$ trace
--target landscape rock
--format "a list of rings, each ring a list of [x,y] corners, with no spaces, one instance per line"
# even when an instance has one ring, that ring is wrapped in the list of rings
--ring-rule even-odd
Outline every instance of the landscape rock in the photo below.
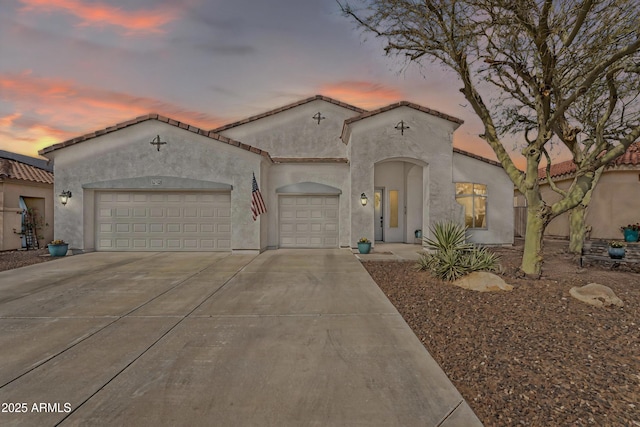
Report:
[[[507,284],[501,277],[489,272],[480,271],[471,273],[451,283],[462,288],[482,292],[489,292],[505,290],[506,291],[511,291],[514,286]]]
[[[623,301],[617,297],[611,288],[597,283],[590,283],[581,287],[572,287],[569,292],[571,296],[581,301],[594,306],[599,307],[614,305],[621,307],[625,306],[624,305]]]

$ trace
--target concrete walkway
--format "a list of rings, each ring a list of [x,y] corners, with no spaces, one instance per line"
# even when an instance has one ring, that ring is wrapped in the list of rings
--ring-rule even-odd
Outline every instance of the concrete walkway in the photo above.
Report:
[[[424,252],[422,245],[418,244],[396,243],[388,243],[376,242],[369,254],[362,254],[358,253],[358,249],[353,249],[352,251],[356,256],[359,259],[363,261],[416,261],[420,258],[420,254]]]
[[[0,420],[2,426],[92,425],[109,426],[471,426],[481,424],[463,399],[349,249],[337,250],[270,250],[258,256],[192,253],[90,253],[0,273],[0,400],[3,404]]]

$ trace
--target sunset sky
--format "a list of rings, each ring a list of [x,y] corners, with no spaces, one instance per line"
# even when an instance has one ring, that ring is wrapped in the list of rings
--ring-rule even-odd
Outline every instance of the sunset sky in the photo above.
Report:
[[[0,4],[0,149],[36,156],[39,149],[141,115],[154,112],[207,129],[275,108],[317,94],[321,94],[367,109],[382,107],[396,101],[407,100],[463,119],[465,123],[455,134],[455,146],[495,160],[490,146],[476,136],[481,132],[481,125],[459,92],[460,83],[436,66],[421,69],[384,56],[381,41],[362,35],[347,18],[343,18],[334,0],[303,1],[299,0],[188,0],[184,1],[138,0],[3,0]]]

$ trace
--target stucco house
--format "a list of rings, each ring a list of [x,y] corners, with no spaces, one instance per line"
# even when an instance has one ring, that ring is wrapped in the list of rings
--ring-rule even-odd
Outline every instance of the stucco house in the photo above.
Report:
[[[53,167],[44,160],[0,150],[0,251],[20,249],[29,249],[42,246],[52,239],[54,211],[53,204]],[[38,224],[35,228],[29,227],[28,224]]]
[[[589,237],[593,239],[622,239],[623,235],[619,228],[627,224],[640,222],[640,142],[634,142],[625,153],[605,168],[593,192],[585,219],[585,226],[589,228]],[[571,185],[576,171],[576,165],[570,160],[551,165],[550,173],[559,188],[566,189]],[[552,237],[569,238],[569,214],[565,213],[552,220],[545,230],[545,235]],[[516,234],[524,234],[524,229],[526,225],[526,200],[516,189],[515,193],[516,217]],[[543,168],[538,171],[541,192],[544,199],[551,203],[560,199],[559,195],[551,189],[546,180],[546,172]]]
[[[464,218],[472,228],[473,241],[489,244],[513,243],[512,183],[498,163],[452,148],[452,137],[462,120],[409,102],[400,102],[371,112],[328,97],[318,95],[208,131],[153,113],[45,148],[39,153],[55,161],[55,193],[72,192],[67,204],[55,206],[55,237],[67,240],[76,250],[131,251],[139,250],[256,252],[272,248],[354,247],[361,236],[377,242],[415,242],[414,230],[428,230],[432,222]],[[251,204],[254,174],[268,211],[252,220]]]

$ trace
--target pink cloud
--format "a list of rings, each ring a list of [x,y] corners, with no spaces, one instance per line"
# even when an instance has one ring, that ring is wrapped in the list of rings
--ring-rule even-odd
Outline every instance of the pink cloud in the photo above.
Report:
[[[402,92],[396,89],[387,87],[383,85],[365,81],[342,81],[321,86],[318,92],[329,97],[338,99],[347,103],[366,109],[375,109],[401,100],[405,97]]]
[[[228,121],[212,115],[183,108],[177,105],[153,98],[136,96],[93,87],[87,87],[68,80],[35,77],[28,73],[21,74],[0,74],[0,91],[3,95],[3,100],[13,106],[15,112],[0,118],[2,129],[0,133],[0,148],[32,155],[46,146],[141,115],[154,112],[206,129],[212,129]]]
[[[125,10],[102,3],[86,3],[80,0],[19,0],[25,5],[22,9],[23,12],[42,12],[61,11],[75,16],[80,19],[80,26],[112,26],[124,28],[128,34],[151,33],[160,33],[164,32],[163,26],[177,18],[175,10],[166,7],[153,10],[141,10],[135,11]]]

